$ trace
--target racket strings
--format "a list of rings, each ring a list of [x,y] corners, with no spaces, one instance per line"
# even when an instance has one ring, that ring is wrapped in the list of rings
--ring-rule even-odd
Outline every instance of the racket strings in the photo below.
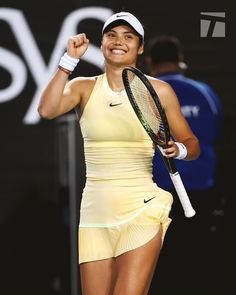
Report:
[[[166,142],[164,125],[162,121],[161,116],[157,107],[150,93],[146,87],[140,79],[136,76],[135,77],[130,84],[131,89],[137,105],[146,121],[149,126],[156,135],[159,141],[164,144]]]

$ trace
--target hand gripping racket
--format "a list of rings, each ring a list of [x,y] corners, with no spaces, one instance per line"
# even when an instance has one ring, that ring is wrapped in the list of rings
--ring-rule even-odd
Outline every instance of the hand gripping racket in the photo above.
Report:
[[[161,156],[165,163],[174,186],[184,211],[185,217],[192,217],[196,213],[192,206],[182,181],[180,176],[176,168],[175,163],[173,158],[167,158],[162,154],[161,149],[166,147],[170,137],[170,132],[167,119],[159,98],[153,87],[145,75],[139,70],[133,67],[126,67],[122,73],[122,77],[125,89],[130,102],[139,120],[154,143],[159,149]]]

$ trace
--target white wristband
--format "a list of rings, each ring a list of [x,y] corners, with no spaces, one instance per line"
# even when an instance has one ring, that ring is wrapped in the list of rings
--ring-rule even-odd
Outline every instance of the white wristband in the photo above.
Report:
[[[71,73],[77,65],[80,60],[81,59],[77,58],[70,57],[67,53],[66,51],[63,56],[61,58],[59,64],[59,66],[70,71]]]
[[[183,143],[175,142],[175,143],[177,146],[179,150],[179,155],[174,158],[176,159],[180,159],[178,160],[184,159],[187,155],[187,150],[184,144]]]

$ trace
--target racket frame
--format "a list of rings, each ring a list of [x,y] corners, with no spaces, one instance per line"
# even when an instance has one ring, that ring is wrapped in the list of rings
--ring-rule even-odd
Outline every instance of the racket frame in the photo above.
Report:
[[[173,184],[178,195],[186,217],[193,217],[196,213],[191,204],[188,196],[178,171],[177,171],[175,163],[173,158],[168,158],[163,155],[161,148],[167,147],[167,143],[170,138],[170,131],[168,121],[164,110],[162,106],[159,98],[156,92],[151,83],[145,75],[138,69],[130,66],[123,69],[122,74],[123,83],[129,100],[136,114],[142,125],[154,143],[158,148],[158,150],[168,170]],[[162,120],[165,134],[165,142],[160,142],[157,136],[153,131],[144,116],[138,105],[131,89],[129,77],[129,72],[131,72],[141,80],[146,87],[150,94],[158,110]]]

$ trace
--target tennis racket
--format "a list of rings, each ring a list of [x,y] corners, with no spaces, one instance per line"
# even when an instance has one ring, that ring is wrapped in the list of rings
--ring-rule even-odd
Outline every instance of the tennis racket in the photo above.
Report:
[[[133,67],[126,67],[122,73],[122,77],[125,89],[130,102],[140,122],[156,146],[157,146],[162,158],[165,163],[174,186],[184,211],[184,215],[187,217],[192,217],[196,213],[192,206],[182,181],[180,175],[175,166],[174,158],[166,158],[161,151],[161,149],[166,147],[171,136],[166,115],[159,98],[153,87],[145,75],[139,70]]]

